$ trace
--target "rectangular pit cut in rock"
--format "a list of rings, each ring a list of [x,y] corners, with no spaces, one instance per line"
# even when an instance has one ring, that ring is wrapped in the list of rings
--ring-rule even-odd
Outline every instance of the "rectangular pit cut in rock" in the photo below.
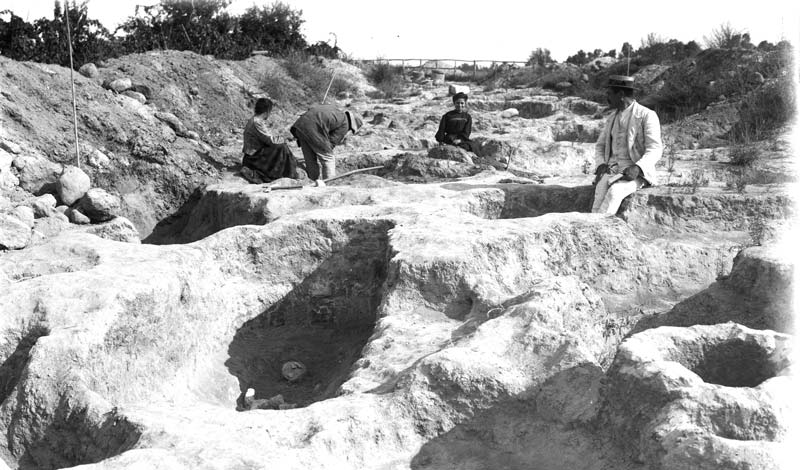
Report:
[[[287,405],[305,406],[334,396],[340,386],[347,378],[353,365],[360,357],[362,349],[372,334],[376,320],[376,311],[381,301],[383,284],[386,277],[386,257],[390,224],[385,222],[366,222],[350,230],[351,238],[347,243],[335,250],[306,278],[282,299],[240,327],[229,346],[226,367],[238,379],[243,393],[251,387],[255,392],[254,399],[268,399],[281,395]],[[287,367],[295,372],[287,373]]]

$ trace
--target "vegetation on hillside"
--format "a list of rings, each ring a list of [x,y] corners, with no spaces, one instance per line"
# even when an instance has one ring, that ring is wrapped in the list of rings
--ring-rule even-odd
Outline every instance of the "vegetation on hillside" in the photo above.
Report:
[[[67,16],[71,33],[75,66],[129,54],[166,49],[190,51],[223,59],[245,59],[254,50],[262,50],[277,56],[303,51],[334,58],[341,52],[337,46],[322,41],[310,46],[299,30],[303,22],[301,10],[295,10],[280,1],[267,6],[252,6],[241,15],[232,15],[225,11],[231,0],[197,0],[190,2],[179,0],[164,0],[152,6],[137,5],[133,15],[129,17],[112,33],[96,20],[90,19],[87,13],[88,0],[67,2],[65,9],[59,0],[54,0],[53,19],[40,18],[30,24],[9,10],[0,11],[0,53],[15,60],[69,65],[67,33]]]

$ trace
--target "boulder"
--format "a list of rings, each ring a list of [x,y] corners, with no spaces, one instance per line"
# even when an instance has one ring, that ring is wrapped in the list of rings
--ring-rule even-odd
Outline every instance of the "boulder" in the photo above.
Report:
[[[13,159],[12,154],[0,148],[0,190],[7,190],[19,184],[19,180],[15,174],[11,170]]]
[[[92,188],[77,202],[76,209],[87,216],[94,223],[107,221],[112,219],[117,216],[120,210],[120,203],[118,198],[101,188]]]
[[[99,74],[97,67],[94,63],[86,63],[81,66],[78,71],[82,75],[88,78],[96,78]]]
[[[59,178],[56,187],[59,198],[65,205],[70,206],[84,196],[86,192],[91,188],[91,182],[89,176],[80,168],[73,166],[66,166],[63,172]]]
[[[439,146],[435,146],[428,150],[427,156],[430,158],[465,163],[472,165],[473,161],[470,152],[467,151],[459,147],[451,145],[443,145]]]
[[[31,238],[31,228],[27,223],[20,220],[13,215],[0,213],[0,249],[21,249],[28,245]]]
[[[469,95],[470,91],[469,87],[465,85],[462,85],[450,84],[448,90],[450,96],[452,96],[458,93],[463,93]]]
[[[55,197],[51,194],[45,194],[35,198],[32,203],[32,208],[36,219],[40,218],[47,217],[54,213],[57,202]]]
[[[119,78],[115,79],[109,79],[103,82],[103,88],[109,89],[117,93],[121,93],[131,88],[133,84],[130,78]]]
[[[23,189],[36,195],[38,195],[48,192],[55,192],[56,183],[63,170],[63,166],[38,155],[20,155],[14,158],[13,163],[14,168],[16,168],[19,180],[19,186]]]
[[[519,111],[515,108],[510,108],[503,110],[499,115],[503,118],[510,118],[519,116]]]

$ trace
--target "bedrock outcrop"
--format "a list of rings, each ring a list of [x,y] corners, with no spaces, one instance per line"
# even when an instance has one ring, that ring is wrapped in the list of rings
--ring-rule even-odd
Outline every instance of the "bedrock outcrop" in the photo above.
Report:
[[[789,468],[789,428],[794,404],[793,391],[796,385],[790,371],[792,350],[792,337],[769,330],[753,330],[734,323],[687,327],[660,327],[637,334],[622,343],[607,376],[604,393],[605,407],[601,414],[603,423],[616,440],[629,445],[635,459],[654,469],[772,469]]]
[[[539,387],[550,378],[591,364],[599,370],[609,363],[632,315],[658,301],[673,302],[712,282],[719,252],[697,245],[641,237],[621,218],[574,212],[502,219],[509,189],[478,183],[389,186],[374,188],[322,188],[260,194],[255,184],[239,191],[238,208],[259,207],[246,217],[277,203],[277,216],[254,224],[245,218],[190,244],[157,246],[114,242],[87,234],[66,233],[24,251],[5,253],[1,266],[15,287],[1,292],[4,370],[0,425],[5,437],[0,453],[5,460],[24,468],[57,468],[85,464],[92,468],[133,468],[139,464],[164,468],[231,468],[238,466],[296,468],[388,468],[409,466],[428,442],[514,402],[536,403]],[[251,387],[257,400],[281,396],[299,409],[235,412],[237,397]],[[301,381],[286,383],[280,367],[289,360],[299,361],[309,369]],[[587,439],[585,451],[610,459]],[[539,397],[554,408],[579,409]]]

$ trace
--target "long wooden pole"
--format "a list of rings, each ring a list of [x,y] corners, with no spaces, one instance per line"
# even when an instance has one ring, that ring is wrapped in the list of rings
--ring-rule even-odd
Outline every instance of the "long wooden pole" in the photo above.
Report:
[[[80,169],[80,158],[78,134],[77,121],[77,116],[76,99],[74,77],[74,72],[73,55],[69,16],[69,0],[65,4],[65,14],[67,30],[70,65],[70,78],[72,93],[72,102],[73,108],[72,112],[73,116],[73,123],[75,144],[76,166]]]

